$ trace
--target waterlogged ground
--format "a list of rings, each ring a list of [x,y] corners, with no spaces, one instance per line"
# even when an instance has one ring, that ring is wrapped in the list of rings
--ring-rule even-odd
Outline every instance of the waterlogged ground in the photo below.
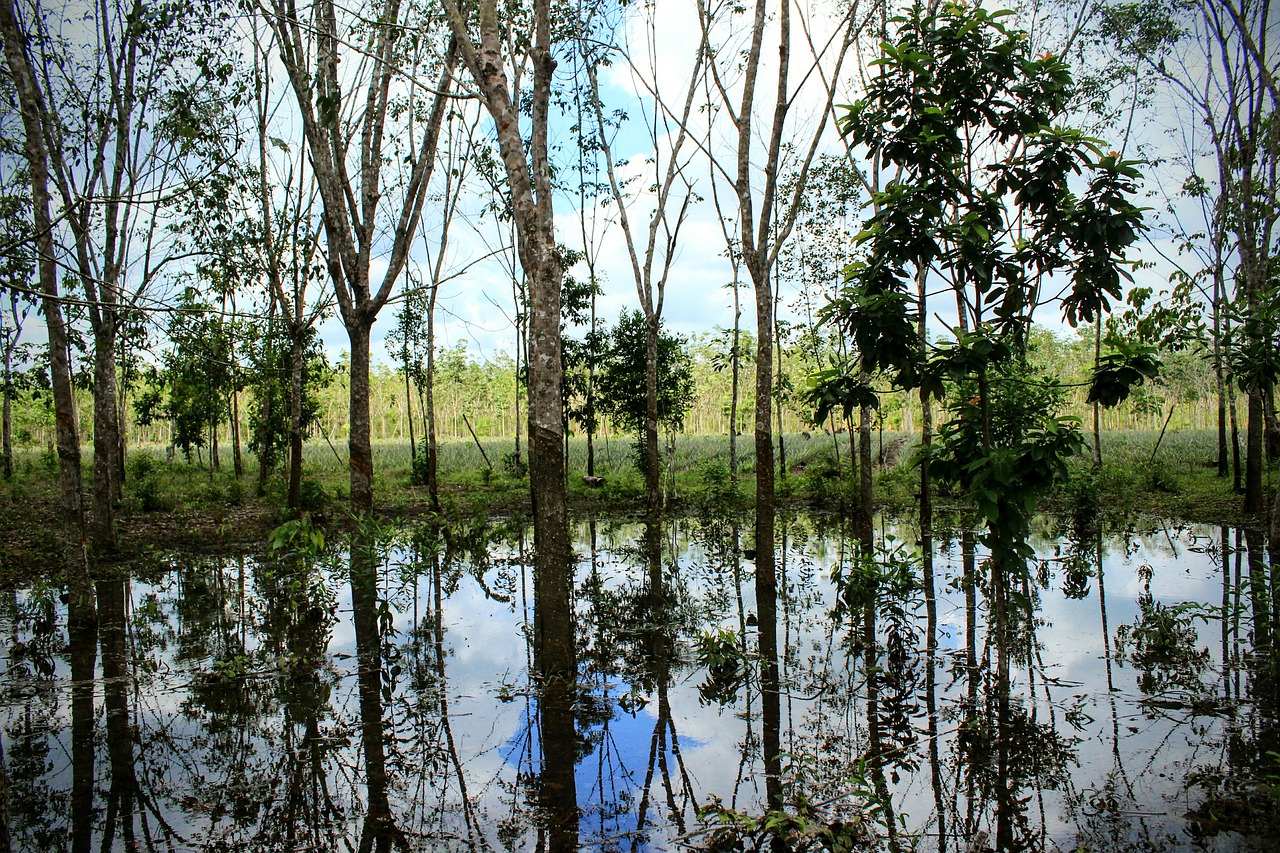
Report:
[[[0,713],[6,841],[12,850],[669,850],[683,845],[752,848],[767,798],[766,760],[777,760],[795,849],[819,849],[835,835],[864,849],[1272,850],[1280,819],[1274,635],[1278,610],[1257,536],[1226,529],[1141,523],[1123,531],[1060,530],[1045,520],[1027,579],[1009,583],[1006,639],[990,631],[983,551],[966,535],[936,543],[934,595],[923,588],[913,529],[885,522],[879,568],[859,570],[853,542],[831,521],[789,516],[780,527],[777,617],[779,692],[776,717],[761,693],[760,619],[750,535],[728,520],[682,519],[662,529],[658,561],[638,524],[596,521],[577,526],[574,602],[578,679],[539,698],[531,535],[518,524],[472,526],[442,535],[425,527],[366,531],[353,542],[314,542],[302,531],[272,557],[173,554],[97,588],[98,625],[86,625],[53,588],[19,589],[0,596]],[[711,831],[737,819],[739,837]]]

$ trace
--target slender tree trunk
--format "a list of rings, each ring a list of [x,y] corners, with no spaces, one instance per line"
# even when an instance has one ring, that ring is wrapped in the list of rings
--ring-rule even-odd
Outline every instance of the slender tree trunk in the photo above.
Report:
[[[124,485],[126,481],[126,457],[128,444],[129,422],[128,403],[129,385],[122,367],[119,371],[116,420],[118,425],[117,435],[118,439],[115,456],[115,476],[113,480],[114,497],[117,502],[121,500]],[[127,364],[127,346],[122,345],[119,355],[118,363],[122,366]]]
[[[117,414],[115,331],[113,322],[108,319],[106,310],[94,330],[94,419],[93,504],[91,537],[94,548],[106,552],[114,551],[115,546],[114,509],[115,497],[116,459],[119,443],[119,425]]]
[[[1222,348],[1222,309],[1223,293],[1222,270],[1220,264],[1215,268],[1213,302],[1213,358],[1217,400],[1217,422],[1218,442],[1217,469],[1219,478],[1225,478],[1229,473],[1227,430],[1227,390],[1225,381]]]
[[[1094,468],[1102,468],[1102,452],[1100,434],[1100,403],[1095,400],[1092,407],[1094,464]],[[1094,365],[1095,371],[1100,364],[1101,342],[1101,332],[1102,320],[1100,315],[1095,324],[1094,355]]]
[[[874,494],[873,489],[871,408],[868,404],[860,407],[859,438],[859,497],[858,516],[859,534],[869,555],[872,552],[874,538],[873,515]],[[869,376],[863,373],[863,382],[869,382]]]
[[[273,418],[273,411],[275,396],[275,383],[271,380],[265,386],[257,431],[258,478],[256,491],[259,498],[265,495],[267,482],[270,472],[270,462],[272,455],[272,439],[270,425]],[[264,343],[264,362],[267,366],[268,371],[274,370],[275,361],[274,350],[275,315],[277,303],[274,297],[270,302],[268,308],[266,339]],[[296,508],[290,503],[290,509]]]
[[[662,498],[660,490],[661,458],[658,447],[659,442],[658,431],[658,331],[659,317],[651,310],[646,310],[645,400],[646,408],[644,434],[645,464],[646,506],[651,525],[656,524],[661,511]]]
[[[1264,450],[1264,410],[1263,396],[1260,390],[1254,389],[1248,393],[1244,508],[1245,512],[1258,512],[1264,510],[1263,480]]]
[[[775,332],[775,364],[774,375],[777,434],[778,458],[778,475],[781,481],[786,481],[787,469],[783,417],[782,396],[783,356],[781,336],[777,331],[778,290],[781,281],[775,277],[773,303],[773,317],[772,321]]]
[[[434,391],[435,379],[434,316],[434,309],[437,290],[433,290],[428,310],[427,325],[426,377],[425,400],[426,415],[425,426],[427,441],[427,486],[433,508],[439,509],[437,422]],[[516,429],[517,437],[520,429]]]
[[[0,453],[4,456],[3,475],[6,480],[11,479],[13,475],[12,409],[12,358],[11,353],[7,348],[4,357],[2,426],[0,424]]]
[[[303,338],[305,331],[295,322],[290,325],[289,333],[290,345],[289,396],[289,465],[287,495],[287,504],[290,509],[296,510],[301,508],[301,487],[303,463],[303,445],[302,410],[304,392],[305,366],[305,356]]]
[[[734,262],[734,280],[732,284],[733,293],[734,319],[730,360],[731,364],[731,393],[729,430],[730,472],[731,483],[735,496],[737,491],[738,469],[737,437],[738,429],[738,410],[740,391],[740,353],[741,311],[738,276],[739,265]]]
[[[349,452],[351,500],[353,511],[359,514],[369,514],[373,509],[370,401],[370,325],[361,319],[354,319],[347,326],[351,348],[350,357],[349,408]]]
[[[417,455],[418,450],[416,440],[413,417],[413,394],[407,346],[403,358],[405,394],[405,411],[408,423],[408,436],[410,441],[411,465],[416,465]]]
[[[773,350],[772,297],[767,266],[755,270],[757,333],[755,406],[755,535],[757,551],[755,581],[757,604],[759,610],[758,627],[759,649],[762,663],[761,692],[766,798],[770,808],[777,809],[782,807],[781,753],[779,722],[781,715],[776,602],[778,597],[775,549],[775,467],[771,429],[771,409],[773,385]]]
[[[596,293],[593,288],[591,299],[591,316],[590,325],[591,343],[588,354],[588,373],[586,393],[586,406],[587,476],[595,477],[595,454],[594,439],[597,428],[595,397],[595,377],[597,353],[597,310]],[[591,281],[595,280],[594,270],[591,274]]]

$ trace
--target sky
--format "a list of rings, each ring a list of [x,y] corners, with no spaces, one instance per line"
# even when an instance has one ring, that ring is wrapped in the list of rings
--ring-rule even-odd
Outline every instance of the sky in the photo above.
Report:
[[[674,143],[674,125],[669,121],[655,132],[648,130],[655,111],[648,92],[657,90],[673,111],[684,100],[700,30],[692,3],[651,4],[652,20],[632,13],[620,31],[626,50],[599,74],[604,109],[628,113],[613,141],[619,176],[633,193],[626,203],[634,232],[642,245],[655,196],[648,188],[656,167],[665,167]],[[494,197],[473,178],[464,196],[444,256],[437,320],[437,345],[451,347],[464,342],[471,357],[489,360],[513,354],[512,252],[483,209]],[[698,146],[706,146],[724,169],[733,171],[734,142],[723,114],[708,131],[709,112],[696,109],[689,123],[697,144],[686,142],[679,159],[694,194],[672,259],[663,312],[668,329],[687,336],[733,326],[731,273],[722,227],[713,202],[712,169]],[[560,241],[580,249],[583,216],[595,228],[598,271],[604,290],[597,307],[601,322],[612,323],[621,311],[639,304],[617,207],[605,196],[581,205],[575,193],[563,191],[556,196],[556,230]],[[824,90],[818,75],[810,74],[808,35],[827,37],[835,30],[828,3],[806,6],[793,24],[791,86],[794,97],[786,140],[801,148],[806,145],[822,113]],[[411,275],[426,278],[440,240],[440,200],[437,193],[427,203],[421,237],[414,242],[409,263]],[[763,123],[776,81],[776,27],[771,27],[763,53],[758,99],[754,182],[759,186]],[[288,107],[292,93],[283,90],[283,73],[277,68],[275,83],[283,92],[271,131],[288,146],[271,152],[282,170],[286,161],[302,156],[301,132]],[[554,116],[551,140],[565,176],[576,166],[577,150],[569,115]],[[731,68],[747,19],[730,16],[727,21],[740,32],[724,36],[725,84],[736,99],[737,73]],[[1158,290],[1166,285],[1171,266],[1147,245],[1137,250],[1154,265],[1137,273],[1138,282]],[[346,331],[335,315],[321,325],[321,338],[333,362],[347,349]],[[375,360],[392,361],[383,340],[394,324],[395,302],[383,309],[373,331]],[[849,56],[835,103],[850,103],[858,94],[853,79],[861,65],[856,55]],[[1158,147],[1170,116],[1159,109],[1137,131]],[[749,281],[742,273],[742,327],[751,329],[754,323]],[[1068,333],[1055,306],[1046,306],[1036,319],[1053,330]],[[787,318],[798,293],[794,282],[782,281],[782,317]],[[721,179],[718,189],[722,209],[731,220],[736,214],[733,196]],[[932,322],[940,328],[954,322],[954,306],[940,304]],[[828,121],[819,151],[839,151],[838,135]],[[469,103],[479,133],[492,136],[491,122]],[[1165,257],[1177,254],[1167,236],[1151,232]],[[560,79],[569,85],[570,57],[560,56]],[[373,281],[385,271],[385,258],[373,257]],[[578,264],[569,274],[585,279],[585,264]],[[356,75],[359,62],[344,64],[344,74]],[[40,330],[29,327],[25,339],[38,340]]]

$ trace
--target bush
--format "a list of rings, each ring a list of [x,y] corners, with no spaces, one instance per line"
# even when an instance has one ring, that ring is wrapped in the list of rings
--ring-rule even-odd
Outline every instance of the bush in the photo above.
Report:
[[[129,478],[136,482],[144,481],[156,470],[157,464],[156,458],[146,451],[136,451],[128,455],[127,470]]]
[[[699,464],[694,472],[691,500],[695,503],[708,506],[730,504],[736,499],[728,466],[724,462],[717,460],[709,460]]]
[[[1062,486],[1062,492],[1067,511],[1078,521],[1085,522],[1092,520],[1097,515],[1101,505],[1100,498],[1100,478],[1098,470],[1089,464],[1078,463],[1070,465],[1067,479]]]
[[[319,512],[326,508],[332,498],[323,484],[318,480],[309,478],[303,480],[300,485],[299,496],[301,509],[308,512]]]
[[[170,510],[170,504],[162,494],[159,482],[155,478],[135,479],[134,491],[139,501],[143,512],[163,512]]]
[[[411,484],[415,486],[426,486],[428,483],[428,459],[427,442],[424,438],[420,443],[420,447],[414,455],[411,464]]]

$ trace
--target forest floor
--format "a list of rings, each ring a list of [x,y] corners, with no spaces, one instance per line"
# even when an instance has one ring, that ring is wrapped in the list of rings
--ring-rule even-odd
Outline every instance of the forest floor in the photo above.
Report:
[[[119,553],[99,563],[127,565],[146,555],[168,550],[237,551],[262,549],[271,530],[288,518],[279,476],[270,480],[259,497],[255,474],[246,472],[239,480],[225,467],[211,473],[197,462],[163,463],[163,448],[143,448],[133,451],[118,517]],[[1182,431],[1168,434],[1156,448],[1156,435],[1136,432],[1103,434],[1104,466],[1095,472],[1088,457],[1072,460],[1070,480],[1042,501],[1041,510],[1065,516],[1095,510],[1112,523],[1139,514],[1231,527],[1266,527],[1265,513],[1245,514],[1230,477],[1217,477],[1215,436],[1209,432]],[[48,454],[19,457],[18,474],[0,486],[0,586],[11,586],[26,577],[47,575],[59,562],[56,474]],[[734,489],[728,466],[728,439],[719,435],[678,438],[665,485],[673,512],[750,507],[753,481],[748,458]],[[442,514],[447,518],[521,515],[529,510],[528,479],[486,464],[474,445],[459,443],[442,445],[440,468]],[[787,474],[778,480],[779,504],[838,514],[851,511],[857,497],[847,467],[847,442],[820,435],[809,439],[788,435]],[[592,488],[582,480],[586,453],[579,438],[570,444],[570,511],[620,516],[639,514],[644,486],[621,441],[597,456],[597,472],[604,482]],[[379,515],[389,519],[414,519],[432,515],[427,489],[412,484],[407,442],[375,444],[375,494]],[[899,516],[913,514],[919,475],[907,464],[911,450],[905,437],[886,432],[873,447],[878,462],[875,487],[877,509]],[[309,448],[303,506],[322,522],[342,527],[347,521],[345,472],[327,446]],[[939,518],[963,523],[964,498],[940,489],[935,500]],[[493,441],[487,457],[499,459],[506,442]],[[1266,478],[1267,496],[1274,495],[1275,468]]]

